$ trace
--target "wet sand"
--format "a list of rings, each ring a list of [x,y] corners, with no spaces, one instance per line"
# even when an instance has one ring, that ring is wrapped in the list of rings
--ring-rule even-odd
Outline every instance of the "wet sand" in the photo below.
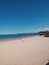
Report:
[[[0,42],[0,65],[46,65],[49,61],[49,37],[37,36],[33,36],[35,37],[31,37],[22,39],[12,40]]]

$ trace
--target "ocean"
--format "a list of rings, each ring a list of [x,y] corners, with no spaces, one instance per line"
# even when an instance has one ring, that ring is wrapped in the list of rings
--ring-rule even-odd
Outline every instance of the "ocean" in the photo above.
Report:
[[[22,34],[12,34],[4,35],[0,35],[0,41],[5,40],[17,39],[26,38],[24,37],[29,37],[34,36],[39,34],[37,33],[24,33]]]

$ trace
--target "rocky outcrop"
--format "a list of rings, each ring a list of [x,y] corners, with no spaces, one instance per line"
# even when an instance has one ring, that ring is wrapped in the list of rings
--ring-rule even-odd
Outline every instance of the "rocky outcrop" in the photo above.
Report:
[[[43,34],[45,37],[49,37],[49,31],[41,31],[37,33],[42,36]]]

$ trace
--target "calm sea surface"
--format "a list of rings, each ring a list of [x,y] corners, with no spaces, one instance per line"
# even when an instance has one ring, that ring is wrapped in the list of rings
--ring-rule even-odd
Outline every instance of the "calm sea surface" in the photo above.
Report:
[[[0,41],[5,40],[16,39],[28,37],[34,36],[39,34],[35,33],[25,33],[23,34],[14,34],[4,35],[0,35]]]

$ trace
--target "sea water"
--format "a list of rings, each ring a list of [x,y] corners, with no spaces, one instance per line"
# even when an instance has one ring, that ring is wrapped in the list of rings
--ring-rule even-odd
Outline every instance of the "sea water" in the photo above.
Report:
[[[5,40],[16,39],[28,37],[38,35],[37,33],[25,33],[21,34],[12,34],[4,35],[0,35],[0,41]]]

